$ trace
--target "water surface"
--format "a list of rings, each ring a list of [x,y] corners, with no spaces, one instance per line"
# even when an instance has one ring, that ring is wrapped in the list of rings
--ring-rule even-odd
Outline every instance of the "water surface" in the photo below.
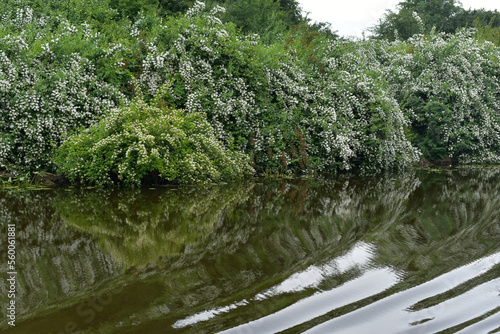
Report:
[[[4,231],[7,223],[16,223],[18,285],[16,327],[8,327],[2,313],[0,332],[13,333],[300,333],[486,333],[500,331],[500,169],[463,169],[437,172],[421,171],[365,177],[351,176],[310,180],[266,180],[213,186],[123,190],[111,189],[59,189],[40,191],[0,190],[0,215]],[[0,252],[5,260],[7,249],[5,240],[0,243]],[[7,305],[6,295],[1,293],[1,305]],[[7,273],[6,260],[0,266],[2,272]],[[1,280],[0,287],[5,292],[7,281]]]

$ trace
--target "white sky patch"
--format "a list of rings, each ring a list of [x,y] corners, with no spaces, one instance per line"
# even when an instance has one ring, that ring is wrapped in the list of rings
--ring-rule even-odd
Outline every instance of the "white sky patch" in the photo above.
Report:
[[[387,9],[395,10],[397,4],[402,1],[388,0],[354,0],[344,1],[322,0],[298,0],[304,12],[309,12],[309,18],[316,21],[323,22],[328,22],[332,24],[332,29],[337,30],[339,35],[344,36],[362,37],[364,30],[367,37],[369,34],[366,29],[376,24],[383,15]],[[496,0],[461,0],[463,9],[477,9],[484,8],[488,10],[500,10],[500,1]]]

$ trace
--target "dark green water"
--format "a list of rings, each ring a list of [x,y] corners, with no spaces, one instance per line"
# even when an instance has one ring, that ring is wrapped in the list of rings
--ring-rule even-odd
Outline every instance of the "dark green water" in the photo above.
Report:
[[[440,172],[415,171],[404,174],[367,177],[340,177],[336,179],[250,182],[238,184],[153,190],[88,190],[62,189],[39,191],[0,190],[0,215],[3,239],[0,244],[2,278],[7,276],[7,223],[16,225],[17,315],[15,328],[6,324],[6,278],[0,282],[2,311],[0,333],[70,333],[278,333],[486,333],[500,331],[500,169],[460,169]]]

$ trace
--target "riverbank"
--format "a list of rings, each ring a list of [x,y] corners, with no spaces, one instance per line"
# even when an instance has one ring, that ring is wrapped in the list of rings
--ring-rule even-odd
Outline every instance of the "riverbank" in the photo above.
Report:
[[[9,171],[4,170],[0,172],[0,189],[29,188],[52,188],[72,186],[87,188],[85,185],[72,184],[70,180],[63,175],[56,174],[42,171],[22,176],[17,176]],[[431,162],[423,158],[423,160],[407,169],[412,170],[426,170],[434,172],[443,170],[466,169],[499,169],[500,165],[452,165],[448,160]],[[318,178],[331,177],[332,174],[326,175],[317,175],[313,176],[301,175],[264,174],[260,175],[257,174],[246,178],[249,179],[259,179],[287,180],[300,179],[305,180]],[[180,184],[164,182],[157,182],[158,178],[150,177],[148,182],[141,184],[141,187],[163,187],[178,186]],[[340,175],[344,174],[355,175],[358,173],[352,172],[338,172],[334,175]],[[369,175],[369,173],[363,173],[363,175]],[[128,188],[122,186],[118,188]]]

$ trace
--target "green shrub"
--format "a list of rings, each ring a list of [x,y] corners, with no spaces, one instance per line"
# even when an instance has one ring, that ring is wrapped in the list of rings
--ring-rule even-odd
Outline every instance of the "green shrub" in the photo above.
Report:
[[[500,163],[500,52],[492,43],[479,41],[473,38],[474,30],[463,30],[451,35],[433,33],[427,36],[416,35],[405,42],[381,43],[381,61],[387,81],[391,84],[391,90],[398,101],[411,125],[414,136],[413,144],[421,149],[425,157],[431,160],[437,160],[449,157],[457,164]]]
[[[149,105],[143,101],[141,93],[129,106],[114,109],[98,123],[68,138],[59,149],[55,160],[60,172],[67,176],[71,181],[86,184],[107,185],[118,183],[140,185],[148,178],[154,181],[180,183],[209,182],[242,176],[254,172],[248,162],[248,157],[241,153],[224,148],[214,135],[214,131],[202,113],[192,113],[186,114],[181,110],[166,108],[160,99],[167,87],[165,85]]]
[[[222,7],[206,8],[203,3],[196,3],[183,17],[169,19],[165,24],[147,28],[145,17],[134,24],[142,27],[146,38],[145,56],[137,79],[149,95],[155,94],[160,83],[174,79],[173,95],[168,102],[189,112],[205,112],[219,139],[227,146],[235,139],[234,146],[252,156],[255,168],[260,172],[289,173],[333,172],[342,169],[382,170],[404,166],[418,158],[418,151],[413,148],[404,135],[406,120],[396,101],[391,97],[389,87],[383,78],[382,72],[370,55],[372,46],[350,41],[330,41],[304,26],[294,29],[284,43],[266,44],[256,35],[241,36],[233,24],[223,24],[218,17],[225,11]],[[138,28],[131,31],[131,40],[136,38]]]
[[[36,11],[31,7],[18,5],[11,1],[1,5],[0,36],[0,167],[6,167],[13,172],[22,173],[39,169],[51,170],[55,167],[51,161],[55,150],[69,131],[82,126],[89,126],[94,123],[108,110],[118,105],[120,100],[126,100],[125,96],[100,73],[102,68],[116,69],[114,50],[93,27],[85,23],[74,25],[66,19],[55,15],[49,17],[41,9]]]

